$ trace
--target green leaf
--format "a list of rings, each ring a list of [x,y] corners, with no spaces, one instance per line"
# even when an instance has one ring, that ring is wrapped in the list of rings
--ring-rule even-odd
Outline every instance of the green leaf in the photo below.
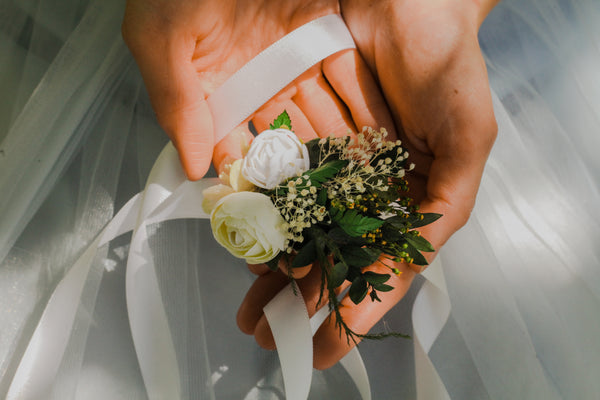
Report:
[[[382,251],[376,249],[372,249],[359,247],[355,246],[346,246],[341,248],[341,254],[344,260],[348,265],[353,267],[360,268],[366,267],[376,262],[380,255]]]
[[[318,165],[320,160],[319,160],[321,153],[321,148],[319,144],[320,138],[316,138],[309,141],[305,144],[308,150],[310,165],[310,169],[315,169]]]
[[[330,207],[328,211],[329,215],[333,221],[337,221],[341,216],[343,214],[338,208],[334,207]]]
[[[387,274],[381,274],[370,271],[368,271],[363,273],[363,276],[367,282],[375,286],[375,285],[382,284],[388,281],[391,275]]]
[[[371,298],[372,301],[375,302],[373,301],[381,302],[381,299],[377,296],[377,292],[374,290],[372,290],[369,294]]]
[[[335,227],[328,232],[328,236],[333,242],[339,246],[347,245],[350,244],[356,246],[361,247],[367,243],[366,239],[359,237],[353,237],[349,235],[342,229],[338,227]]]
[[[352,266],[349,266],[349,270],[347,275],[346,280],[352,282],[358,277],[362,276],[362,273],[360,268],[356,268]]]
[[[332,229],[328,232],[328,235],[331,239],[337,243],[342,244],[346,244],[352,237],[345,233],[341,228],[337,227]],[[330,217],[332,215],[331,211],[330,213]],[[337,209],[333,208],[335,209],[337,213]],[[335,215],[335,211],[333,214]],[[332,218],[334,218],[333,215]]]
[[[332,217],[337,224],[341,228],[349,235],[353,237],[361,236],[366,233],[375,230],[383,225],[385,221],[380,219],[364,216],[360,214],[355,210],[348,210]]]
[[[318,191],[317,196],[316,202],[318,205],[325,206],[327,201],[327,190],[323,189],[322,189]]]
[[[393,243],[401,240],[404,236],[399,229],[390,224],[386,222],[381,228],[382,236],[382,240],[386,241],[390,243]]]
[[[301,248],[295,257],[291,264],[291,268],[297,268],[312,264],[317,258],[316,240],[310,240]]]
[[[420,251],[431,252],[435,251],[433,247],[426,239],[421,236],[417,236],[408,234],[404,237],[406,241]]]
[[[405,231],[409,228],[410,222],[408,219],[403,216],[396,216],[385,219],[387,220],[384,221],[395,229],[399,231]]]
[[[278,269],[278,264],[281,257],[281,253],[280,253],[272,259],[267,262],[266,264],[272,272],[273,271],[277,271]]]
[[[289,129],[290,130],[292,130],[292,127],[291,120],[287,112],[287,111],[284,110],[273,122],[274,123],[270,124],[270,129],[277,129],[282,127],[283,126]]]
[[[364,299],[368,292],[368,285],[366,280],[361,276],[359,276],[353,281],[350,287],[349,292],[349,296],[352,301],[356,304],[358,304]]]
[[[413,260],[413,264],[420,265],[428,265],[428,263],[424,256],[421,253],[421,252],[409,243],[407,243],[408,245],[406,249],[405,250]]]
[[[442,217],[442,214],[434,213],[425,213],[421,214],[418,214],[423,216],[422,220],[419,216],[419,219],[413,222],[412,223],[412,227],[415,228],[421,227],[432,223]]]
[[[329,281],[329,288],[331,289],[339,287],[346,279],[348,272],[348,267],[344,262],[339,262],[335,264],[330,274]]]
[[[308,175],[313,185],[318,187],[325,182],[332,178],[348,164],[348,160],[335,160],[326,163],[315,169],[307,171],[304,174]]]
[[[373,285],[373,288],[378,291],[385,292],[391,291],[395,288],[391,286],[383,283],[381,283],[379,284]]]

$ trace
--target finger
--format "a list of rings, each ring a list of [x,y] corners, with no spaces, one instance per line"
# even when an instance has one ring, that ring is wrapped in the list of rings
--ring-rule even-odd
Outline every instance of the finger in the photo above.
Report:
[[[427,239],[436,250],[440,249],[451,236],[467,222],[474,206],[488,152],[463,150],[471,154],[480,154],[476,157],[462,157],[458,156],[448,157],[437,157],[433,160],[429,169],[426,191],[426,196],[420,204],[419,212],[424,213],[432,212],[442,214],[442,217],[433,223],[420,228],[421,235]],[[417,272],[422,272],[426,266],[410,265]],[[426,258],[431,261],[436,253],[425,253]]]
[[[298,89],[296,94],[294,95],[293,100],[307,117],[319,137],[327,137],[333,135],[338,137],[348,135],[348,132],[356,132],[356,127],[346,106],[333,90],[321,72],[320,65],[310,69],[311,75],[304,74],[294,82]]]
[[[184,169],[189,179],[196,180],[204,176],[210,165],[214,143],[212,117],[192,61],[195,42],[193,38],[179,32],[173,32],[163,37],[152,37],[152,46],[142,43],[135,42],[130,47],[138,65],[148,91],[158,121],[172,141],[177,150]]]
[[[257,323],[263,315],[263,309],[273,297],[289,283],[289,278],[278,271],[276,272],[270,272],[258,277],[250,288],[241,304],[237,314],[237,324],[241,331],[247,334],[254,334]]]
[[[312,269],[312,265],[305,266],[303,267],[294,268],[290,268],[289,269],[288,264],[282,264],[280,261],[279,266],[279,267],[282,273],[295,279],[301,279],[305,277],[311,270]]]
[[[434,157],[429,168],[425,199],[420,203],[420,212],[440,212],[444,216],[434,223],[420,229],[423,236],[429,240],[436,249],[440,248],[448,239],[453,234],[467,222],[474,206],[477,193],[483,173],[485,164],[497,135],[497,125],[493,112],[493,108],[487,80],[483,80],[484,87],[476,87],[477,96],[460,94],[456,96],[455,106],[447,129],[439,134],[431,147]]]
[[[433,158],[423,155],[419,157],[414,156],[422,154],[417,151],[410,153],[409,161],[416,163],[417,167],[406,175],[410,190],[408,196],[415,200],[418,205],[420,213],[435,213],[442,214],[442,217],[433,223],[417,229],[421,235],[430,242],[436,251],[423,253],[428,262],[432,262],[438,251],[452,235],[466,223],[474,206],[476,197],[487,155],[487,151],[468,150],[465,146],[460,152],[466,154],[440,155]],[[416,272],[422,272],[427,266],[411,264],[411,268]]]
[[[399,275],[392,274],[392,277],[385,283],[395,288],[388,292],[377,292],[381,302],[372,301],[367,298],[358,304],[354,304],[347,295],[341,302],[340,313],[344,321],[355,333],[365,334],[405,295],[409,288],[415,275],[405,264],[399,264],[395,265],[403,272]],[[314,367],[318,369],[326,369],[338,362],[354,345],[353,341],[348,342],[344,333],[336,325],[336,317],[332,314],[318,330],[314,337]],[[380,264],[374,264],[366,269],[378,273],[389,273],[388,269]]]
[[[306,305],[309,317],[312,317],[321,307],[326,306],[327,294],[327,290],[323,294],[323,298],[320,300],[321,276],[321,269],[319,265],[315,265],[304,279],[295,281],[298,287],[298,291],[302,296]],[[257,343],[262,347],[268,349],[275,349],[275,341],[271,329],[264,313],[257,322],[254,333]]]
[[[365,62],[356,50],[352,49],[336,53],[323,61],[323,72],[328,82],[344,104],[348,107],[353,121],[359,131],[365,126],[377,129],[384,127],[388,132],[390,141],[398,138],[393,120],[381,91]]]
[[[253,116],[252,121],[254,125],[259,133],[268,129],[273,120],[284,111],[286,111],[290,117],[292,125],[292,129],[296,135],[305,142],[309,141],[317,137],[317,134],[302,110],[290,99],[283,99],[276,101],[270,101],[266,106],[262,108]]]
[[[285,275],[294,279],[300,279],[306,276],[310,272],[312,265],[297,268],[289,269],[288,267],[291,260],[286,259],[286,257],[282,257],[279,261],[278,264],[280,271]],[[257,275],[263,275],[272,270],[265,264],[248,264],[248,267],[251,272]]]
[[[213,163],[218,174],[222,173],[225,165],[230,164],[235,160],[243,158],[245,149],[254,138],[247,127],[247,122],[244,122],[237,127],[232,131],[215,146],[213,156]]]
[[[250,271],[251,272],[256,275],[261,276],[271,271],[267,265],[265,264],[247,264]]]
[[[279,268],[283,274],[294,279],[302,279],[310,272],[312,268],[312,264],[303,267],[291,268],[291,264],[293,260],[294,256],[286,254],[281,257],[278,263]]]

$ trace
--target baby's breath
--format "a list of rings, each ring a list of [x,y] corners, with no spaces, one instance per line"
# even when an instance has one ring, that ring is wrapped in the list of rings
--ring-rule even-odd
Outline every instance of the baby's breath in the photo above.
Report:
[[[286,223],[287,232],[286,241],[286,249],[289,254],[292,250],[295,243],[302,243],[304,240],[303,231],[308,228],[317,223],[323,221],[327,213],[324,206],[317,204],[317,187],[313,185],[308,175],[304,175],[289,180],[280,185],[273,192],[272,197],[274,204],[279,210]]]

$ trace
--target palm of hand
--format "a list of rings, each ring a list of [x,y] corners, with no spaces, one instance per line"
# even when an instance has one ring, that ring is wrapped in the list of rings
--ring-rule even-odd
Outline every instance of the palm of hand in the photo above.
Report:
[[[343,15],[365,60],[378,79],[395,120],[399,135],[408,149],[416,168],[410,179],[412,195],[421,206],[422,212],[440,212],[445,216],[436,223],[423,229],[423,233],[438,249],[458,229],[465,223],[470,214],[486,160],[496,135],[496,127],[486,69],[477,39],[479,16],[470,2],[438,1],[382,1],[367,7],[363,1],[343,0],[341,4]]]
[[[176,146],[185,169],[191,179],[199,179],[207,171],[215,144],[212,133],[212,118],[205,99],[231,75],[262,50],[292,30],[318,17],[339,12],[337,1],[331,0],[309,2],[298,0],[282,2],[271,0],[241,2],[232,0],[188,1],[156,0],[151,1],[129,0],[123,26],[124,36],[138,63],[159,121]],[[352,64],[361,63],[356,52],[347,52],[337,60],[333,57],[314,67],[289,86],[250,118],[259,131],[268,127],[269,122],[285,109],[291,115],[296,133],[303,138],[336,134],[345,134],[348,129],[355,130],[356,126],[373,125],[379,120],[390,120],[387,109],[366,104],[371,100],[381,104],[381,98],[367,68],[359,65],[352,71]],[[240,158],[241,144],[238,135],[231,135],[214,149],[214,162],[218,168],[232,158]],[[363,82],[347,85],[342,79],[344,68],[349,69],[353,81],[370,80],[367,84]],[[371,93],[362,93],[364,87],[371,87]]]

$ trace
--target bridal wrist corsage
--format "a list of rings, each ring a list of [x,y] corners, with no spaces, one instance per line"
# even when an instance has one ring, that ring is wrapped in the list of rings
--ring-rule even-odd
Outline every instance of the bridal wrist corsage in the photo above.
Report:
[[[270,129],[259,134],[251,144],[244,158],[233,162],[221,176],[222,184],[211,187],[204,192],[203,209],[211,215],[211,225],[215,239],[233,255],[252,264],[266,263],[274,271],[283,257],[290,270],[317,262],[322,270],[321,299],[326,296],[331,310],[336,316],[336,322],[350,340],[404,335],[395,334],[367,335],[354,332],[345,324],[339,312],[340,303],[335,290],[347,286],[350,299],[357,305],[369,295],[372,301],[380,301],[377,293],[393,290],[392,286],[386,284],[391,275],[362,270],[375,263],[383,264],[394,274],[401,274],[392,262],[403,262],[426,265],[427,261],[421,252],[432,252],[432,245],[415,230],[436,220],[442,215],[419,213],[409,197],[405,172],[413,168],[412,164],[407,165],[408,154],[398,141],[387,141],[387,131],[366,128],[353,139],[349,137],[314,139],[305,144],[293,133],[289,117],[285,111],[271,125]]]

